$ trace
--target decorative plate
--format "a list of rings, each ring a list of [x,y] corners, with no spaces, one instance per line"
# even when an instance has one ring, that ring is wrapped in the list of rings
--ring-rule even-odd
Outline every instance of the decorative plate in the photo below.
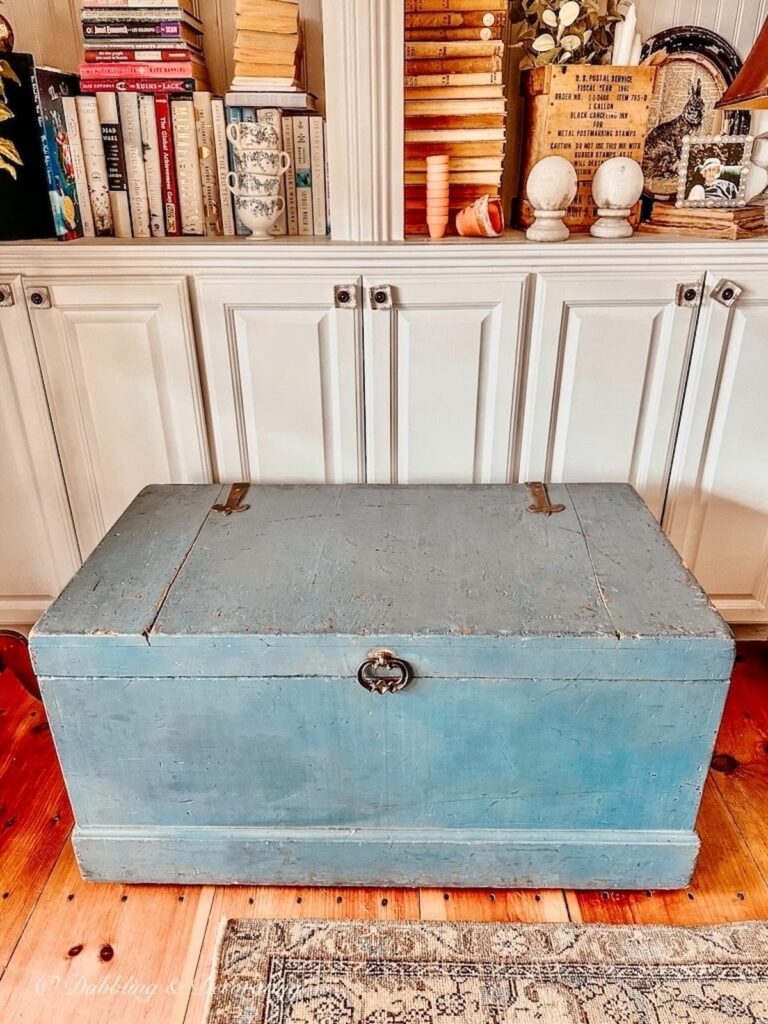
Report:
[[[642,63],[658,67],[643,166],[646,180],[645,195],[668,203],[677,197],[683,141],[687,135],[745,135],[749,132],[751,120],[749,111],[717,111],[714,106],[742,68],[741,58],[729,42],[717,34],[704,28],[688,26],[666,30],[648,40],[643,48]]]

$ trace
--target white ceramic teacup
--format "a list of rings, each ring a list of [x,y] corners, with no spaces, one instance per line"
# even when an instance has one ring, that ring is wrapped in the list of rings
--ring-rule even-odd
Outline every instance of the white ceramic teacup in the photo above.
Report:
[[[282,197],[264,198],[257,196],[248,196],[240,195],[235,197],[237,212],[242,223],[251,230],[250,240],[263,240],[272,238],[270,230],[283,212],[285,204]]]
[[[260,149],[242,149],[234,147],[234,162],[236,171],[240,173],[247,173],[281,175],[287,171],[291,164],[289,153],[283,151]]]
[[[236,147],[247,150],[279,150],[279,137],[275,128],[268,124],[260,122],[233,122],[227,126],[227,136],[230,142]]]
[[[280,187],[280,177],[269,175],[229,172],[227,176],[227,185],[230,192],[236,196],[256,196],[267,197],[279,195]]]

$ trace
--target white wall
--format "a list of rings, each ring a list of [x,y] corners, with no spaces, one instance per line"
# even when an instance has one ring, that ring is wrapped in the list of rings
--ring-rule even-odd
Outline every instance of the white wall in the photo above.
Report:
[[[33,53],[39,63],[67,70],[76,70],[81,56],[81,34],[79,28],[79,13],[84,0],[6,0],[0,10],[14,27],[17,40],[15,49]],[[202,0],[205,25],[205,45],[214,91],[220,94],[227,90],[232,76],[235,0]],[[300,0],[305,26],[309,87],[322,99],[324,93],[322,43],[321,0]]]
[[[768,0],[638,0],[641,30],[644,38],[657,32],[678,25],[701,25],[719,33],[732,42],[743,57],[747,54],[768,15]]]

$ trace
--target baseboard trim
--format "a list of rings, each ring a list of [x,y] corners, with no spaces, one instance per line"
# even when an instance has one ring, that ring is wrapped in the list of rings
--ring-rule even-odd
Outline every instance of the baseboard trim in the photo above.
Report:
[[[113,882],[191,884],[245,884],[408,887],[419,886],[612,889],[678,889],[690,883],[700,843],[695,832],[674,831],[546,830],[401,830],[381,829],[177,827],[117,827],[77,826],[72,839],[83,875],[88,879]]]

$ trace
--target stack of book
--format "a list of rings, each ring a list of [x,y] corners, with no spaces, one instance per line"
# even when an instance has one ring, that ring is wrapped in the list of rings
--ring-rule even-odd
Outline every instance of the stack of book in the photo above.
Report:
[[[181,93],[210,88],[208,74],[203,54],[203,24],[199,17],[198,0],[85,0],[81,16],[84,41],[84,60],[80,69],[82,91],[88,92],[111,91],[153,93]]]
[[[281,193],[286,208],[275,226],[275,234],[309,236],[325,236],[330,230],[326,135],[324,118],[315,111],[315,97],[308,93],[276,94],[232,92],[226,98],[228,122],[266,122],[275,129],[281,142],[281,148],[290,158],[289,170],[281,179]],[[249,234],[248,229],[237,221],[236,230],[238,234]]]
[[[427,234],[426,211],[426,158],[431,155],[449,155],[450,217],[449,231],[453,230],[454,214],[483,195],[499,196],[506,136],[506,105],[502,69],[507,0],[405,0],[405,230],[407,235]]]
[[[301,60],[302,54],[299,0],[236,0],[235,70],[232,91],[252,91],[269,90],[292,91],[301,89]]]

